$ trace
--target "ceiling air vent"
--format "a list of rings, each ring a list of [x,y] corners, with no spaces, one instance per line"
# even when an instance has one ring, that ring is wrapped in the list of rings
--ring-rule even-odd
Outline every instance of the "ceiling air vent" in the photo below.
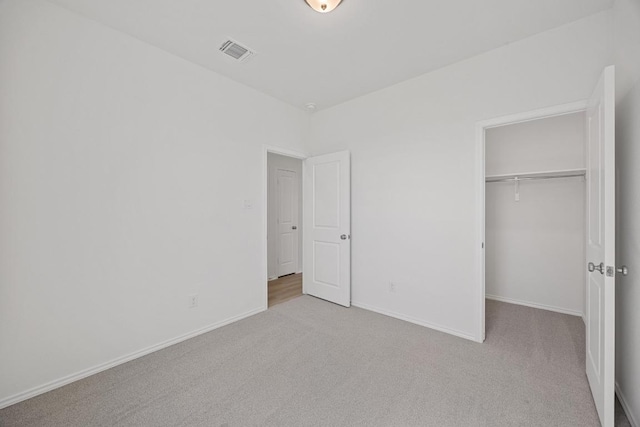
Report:
[[[251,49],[236,42],[230,39],[229,39],[221,45],[220,50],[227,55],[239,61],[243,61],[255,54]]]

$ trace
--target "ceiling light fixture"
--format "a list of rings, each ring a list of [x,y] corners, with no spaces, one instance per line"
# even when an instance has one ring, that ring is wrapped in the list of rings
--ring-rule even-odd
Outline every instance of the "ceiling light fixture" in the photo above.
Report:
[[[340,4],[342,0],[305,0],[306,3],[312,8],[318,12],[322,13],[326,13],[330,12],[336,8]]]

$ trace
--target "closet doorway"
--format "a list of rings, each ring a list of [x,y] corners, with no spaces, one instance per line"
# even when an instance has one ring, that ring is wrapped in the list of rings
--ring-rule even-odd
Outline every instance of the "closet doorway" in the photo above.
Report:
[[[500,331],[492,331],[498,306],[511,312],[510,321],[520,323],[526,333],[511,337],[521,349],[529,349],[549,363],[560,358],[572,358],[586,373],[600,421],[605,426],[613,426],[615,394],[615,274],[627,275],[626,266],[616,266],[615,251],[615,68],[605,68],[589,100],[482,122],[477,125],[478,157],[478,289],[478,321],[477,342],[489,337],[503,339],[501,334],[509,330],[509,324]],[[536,338],[549,336],[553,345],[535,347]],[[584,363],[575,358],[577,345],[584,348]],[[564,349],[558,354],[555,347]]]
[[[485,298],[582,317],[584,312],[586,271],[584,267],[586,218],[585,203],[586,190],[585,183],[586,158],[585,153],[585,111],[580,111],[540,119],[494,127],[485,132]]]
[[[587,150],[586,137],[586,118],[587,102],[585,101],[488,120],[477,125],[478,171],[478,292],[479,311],[477,341],[482,342],[486,339],[485,301],[499,301],[582,316],[585,309],[585,295],[586,173]]]

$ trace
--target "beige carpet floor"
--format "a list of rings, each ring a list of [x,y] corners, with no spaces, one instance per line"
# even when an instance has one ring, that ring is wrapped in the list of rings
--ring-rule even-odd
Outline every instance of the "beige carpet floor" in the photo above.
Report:
[[[478,344],[357,308],[346,309],[305,295],[276,306],[265,312],[18,404],[0,411],[0,426],[390,426],[599,426],[584,370],[584,326],[580,318],[487,300],[487,343]],[[627,422],[622,414],[619,423]]]

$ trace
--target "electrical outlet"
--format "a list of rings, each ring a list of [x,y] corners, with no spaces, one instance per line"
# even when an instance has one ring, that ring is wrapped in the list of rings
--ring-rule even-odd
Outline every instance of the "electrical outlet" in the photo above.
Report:
[[[197,307],[198,305],[198,294],[193,294],[188,296],[188,307],[192,309]]]
[[[389,292],[394,293],[396,292],[396,283],[392,282],[389,282]]]

